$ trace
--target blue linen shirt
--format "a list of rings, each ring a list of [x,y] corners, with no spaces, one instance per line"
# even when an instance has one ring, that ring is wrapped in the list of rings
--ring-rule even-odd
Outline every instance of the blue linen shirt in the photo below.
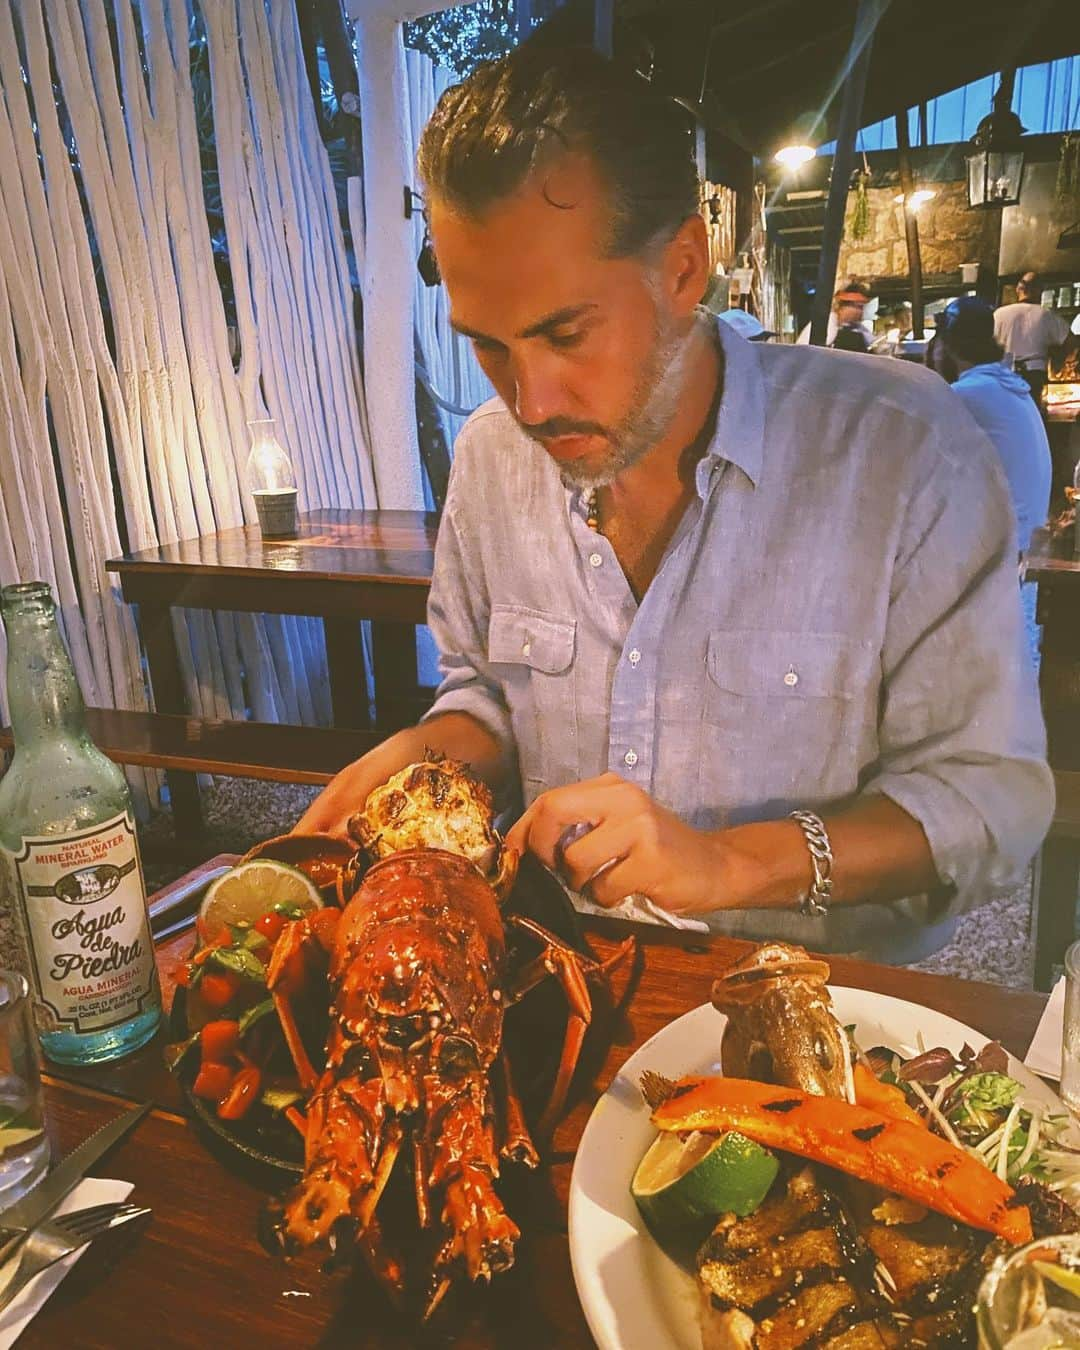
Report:
[[[1032,531],[1047,520],[1051,492],[1052,462],[1046,429],[1026,381],[999,362],[976,365],[963,372],[952,386],[996,449],[1009,486],[1016,517],[1018,546],[1021,551],[1029,549]]]
[[[807,807],[826,814],[870,793],[885,794],[921,822],[948,893],[835,908],[823,919],[777,910],[720,909],[709,917],[714,930],[907,962],[943,944],[961,910],[1021,876],[1051,820],[1052,787],[1035,684],[1022,645],[1012,510],[995,451],[944,381],[910,364],[803,347],[749,343],[720,324],[725,374],[715,433],[695,475],[697,491],[639,605],[607,540],[587,527],[584,494],[566,487],[548,454],[522,433],[500,400],[490,401],[472,416],[460,434],[438,541],[428,616],[445,674],[429,718],[454,710],[470,713],[516,754],[525,802],[549,789],[615,769],[696,828],[714,830]]]

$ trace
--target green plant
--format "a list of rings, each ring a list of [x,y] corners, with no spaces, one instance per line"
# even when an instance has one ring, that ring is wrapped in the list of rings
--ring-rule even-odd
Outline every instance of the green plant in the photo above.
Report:
[[[1068,132],[1062,138],[1059,155],[1059,160],[1055,191],[1057,200],[1063,204],[1070,202],[1080,191],[1080,133]]]
[[[506,54],[514,44],[514,0],[479,0],[472,4],[457,7],[426,16],[404,25],[404,40],[407,45],[423,52],[435,62],[463,78],[481,61],[496,59]]]
[[[858,241],[868,237],[870,226],[869,192],[870,174],[865,169],[858,172],[855,187],[855,200],[851,215],[849,234],[852,240]]]

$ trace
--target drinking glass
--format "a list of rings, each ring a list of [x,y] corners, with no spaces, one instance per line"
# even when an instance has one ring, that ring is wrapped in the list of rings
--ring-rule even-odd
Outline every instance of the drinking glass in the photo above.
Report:
[[[1039,1239],[1021,1248],[1003,1253],[993,1263],[980,1288],[976,1310],[979,1350],[1068,1350],[1080,1345],[1080,1235],[1070,1234]]]
[[[49,1159],[49,1147],[44,1125],[44,1104],[40,1070],[40,1050],[33,1019],[31,998],[26,978],[18,972],[0,970],[0,1211],[19,1200],[45,1174]]]
[[[1066,982],[1060,1087],[1059,1091],[1061,1099],[1072,1112],[1080,1115],[1080,942],[1075,942],[1067,950],[1064,961]]]

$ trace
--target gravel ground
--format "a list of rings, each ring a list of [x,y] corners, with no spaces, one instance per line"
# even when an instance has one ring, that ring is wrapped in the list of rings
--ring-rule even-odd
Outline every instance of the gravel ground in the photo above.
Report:
[[[1031,878],[1017,891],[992,899],[964,917],[952,942],[915,968],[1022,988],[1032,987],[1033,952],[1030,936]],[[273,783],[255,779],[217,778],[201,794],[209,839],[206,856],[220,851],[243,852],[257,842],[291,828],[318,790],[312,787]],[[187,869],[184,863],[154,861],[154,849],[172,841],[172,824],[169,812],[161,812],[139,831],[144,850],[150,854],[146,867],[148,884],[153,890]]]

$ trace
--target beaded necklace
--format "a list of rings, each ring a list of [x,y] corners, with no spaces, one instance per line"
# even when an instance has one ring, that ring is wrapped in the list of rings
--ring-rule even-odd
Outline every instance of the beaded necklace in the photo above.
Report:
[[[594,532],[599,533],[599,509],[598,488],[592,488],[586,503],[586,515],[588,528]]]

